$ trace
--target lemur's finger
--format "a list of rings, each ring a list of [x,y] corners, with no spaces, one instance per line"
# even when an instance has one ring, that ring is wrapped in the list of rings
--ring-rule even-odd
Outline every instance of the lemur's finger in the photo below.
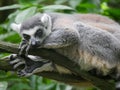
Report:
[[[13,55],[11,55],[10,58],[10,60],[13,60]]]
[[[26,72],[23,70],[21,70],[17,72],[17,75],[20,76],[25,76]]]
[[[25,50],[26,50],[27,44],[26,44],[22,46],[18,54],[18,55],[22,55]]]
[[[25,64],[25,61],[21,61],[23,62],[20,62],[14,65],[13,68],[15,69],[19,67],[20,66]]]
[[[20,62],[22,60],[18,59],[14,59],[16,60],[13,60],[8,63],[13,64]]]
[[[12,54],[11,56],[10,54],[10,59],[11,61],[15,59],[16,59],[17,55],[16,54]]]
[[[29,44],[26,48],[26,50],[25,55],[28,56],[28,53],[31,46],[31,44]]]
[[[23,70],[25,69],[21,70],[17,72],[18,76],[30,76],[31,74],[25,72],[27,71]]]

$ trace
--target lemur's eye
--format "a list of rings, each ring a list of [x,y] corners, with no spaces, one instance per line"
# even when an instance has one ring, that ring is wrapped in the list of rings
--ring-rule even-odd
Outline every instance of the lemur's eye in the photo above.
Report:
[[[42,37],[43,33],[43,30],[42,29],[38,29],[35,34],[36,37]]]
[[[47,29],[47,26],[45,26],[45,29]]]
[[[26,34],[23,34],[23,37],[27,40],[31,39],[30,38],[30,36]]]

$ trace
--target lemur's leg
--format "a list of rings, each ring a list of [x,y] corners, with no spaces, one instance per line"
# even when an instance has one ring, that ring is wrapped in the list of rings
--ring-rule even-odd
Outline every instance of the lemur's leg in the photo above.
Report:
[[[18,54],[12,54],[10,57],[10,64],[15,64],[13,68],[15,69],[20,66],[24,64],[25,64],[25,60],[22,58],[21,57],[22,54],[23,56],[27,47],[27,43],[26,40],[23,39],[20,44],[18,50]]]
[[[18,55],[21,55],[25,53],[23,52],[27,53],[25,52],[28,45],[26,40],[23,39],[20,44],[19,46]]]
[[[13,68],[15,69],[23,64],[25,64],[25,61],[23,59],[22,60],[20,56],[23,55],[25,55],[26,51],[25,53],[27,47],[27,43],[26,40],[22,39],[21,43],[19,45],[18,49],[18,53],[16,54],[12,54],[10,57],[10,64],[15,64]],[[16,65],[16,63],[17,63],[17,64]]]
[[[79,39],[78,41],[79,37],[78,33],[73,30],[72,30],[69,28],[64,28],[64,30],[61,29],[53,31],[44,41],[41,47],[48,48],[59,48],[68,46],[73,45],[73,44],[78,43]]]

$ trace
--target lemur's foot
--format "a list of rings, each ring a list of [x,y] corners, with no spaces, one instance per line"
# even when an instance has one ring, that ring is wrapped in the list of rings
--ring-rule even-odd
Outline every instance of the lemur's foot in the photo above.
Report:
[[[25,65],[25,61],[24,58],[21,57],[15,54],[14,54],[10,56],[10,62],[9,62],[12,66],[13,64],[13,69],[17,69],[19,67],[23,65]]]

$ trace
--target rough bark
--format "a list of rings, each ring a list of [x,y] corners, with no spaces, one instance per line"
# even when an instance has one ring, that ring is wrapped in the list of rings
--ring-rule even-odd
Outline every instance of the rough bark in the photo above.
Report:
[[[46,59],[52,60],[53,61],[57,64],[67,68],[73,72],[77,74],[77,76],[73,75],[64,75],[54,72],[47,72],[39,73],[38,75],[49,78],[60,81],[65,82],[71,84],[80,85],[81,82],[86,81],[90,84],[90,83],[99,88],[102,90],[115,90],[115,85],[107,80],[104,80],[100,78],[93,76],[86,72],[79,69],[80,67],[76,64],[72,64],[75,63],[64,56],[59,54],[53,50],[49,49],[41,49],[37,50],[33,49],[35,50],[30,50],[30,54],[33,55],[37,55],[42,57]],[[1,40],[0,45],[0,52],[5,53],[3,52],[12,53],[17,53],[18,49],[17,45],[9,43],[3,42]],[[12,69],[8,63],[7,62],[9,61],[8,58],[6,59],[1,59],[0,62],[0,69],[3,70],[12,70]]]

